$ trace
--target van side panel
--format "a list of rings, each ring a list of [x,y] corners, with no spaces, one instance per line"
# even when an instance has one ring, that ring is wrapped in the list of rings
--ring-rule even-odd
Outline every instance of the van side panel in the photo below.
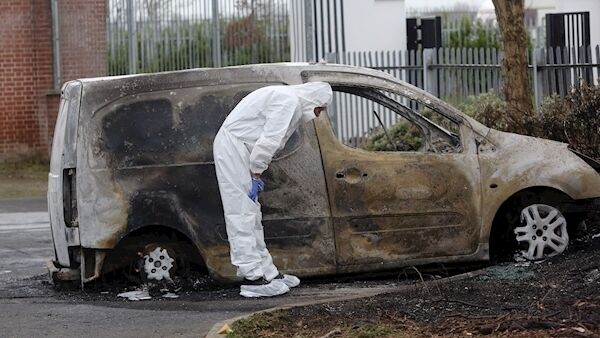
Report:
[[[128,233],[139,227],[165,221],[164,225],[178,228],[179,219],[173,217],[150,219],[163,212],[149,205],[144,211],[148,214],[145,220],[136,221],[141,201],[148,200],[153,196],[165,200],[169,194],[170,205],[181,205],[181,200],[193,200],[200,209],[206,209],[202,221],[214,224],[222,212],[216,182],[206,178],[215,176],[212,161],[212,141],[226,115],[241,98],[234,97],[237,92],[241,92],[243,88],[232,90],[229,97],[216,86],[209,86],[148,93],[125,97],[106,106],[81,123],[81,134],[86,135],[82,142],[83,146],[80,150],[85,166],[81,165],[77,173],[78,188],[81,192],[79,200],[81,245],[87,248],[111,249]],[[215,103],[216,99],[228,101],[230,106]],[[195,232],[182,228],[189,237]],[[247,93],[257,85],[247,85]],[[180,212],[176,212],[177,217],[186,217]],[[130,210],[130,206],[135,206],[136,210]]]
[[[109,104],[81,123],[82,146],[79,150],[84,162],[77,170],[81,245],[86,248],[113,249],[123,237],[134,230],[150,225],[161,225],[177,229],[195,242],[210,269],[221,277],[233,277],[234,273],[230,261],[222,208],[213,161],[212,146],[214,137],[227,115],[243,97],[253,90],[271,83],[234,84],[175,89],[167,91],[143,93],[126,97]],[[267,245],[273,249],[276,263],[286,270],[302,271],[309,274],[316,272],[335,272],[335,260],[332,229],[322,165],[314,128],[311,123],[293,136],[265,175],[267,188],[261,197]]]

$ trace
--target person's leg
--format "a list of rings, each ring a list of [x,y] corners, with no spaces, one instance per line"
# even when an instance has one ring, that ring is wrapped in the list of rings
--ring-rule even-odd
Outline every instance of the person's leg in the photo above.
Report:
[[[255,280],[263,277],[262,260],[256,241],[254,230],[256,223],[256,205],[247,195],[250,188],[251,179],[248,160],[244,155],[247,150],[244,145],[226,132],[219,132],[214,142],[214,159],[219,188],[223,205],[227,233],[230,246],[230,256],[233,265],[237,267],[237,275],[251,280]]]
[[[254,234],[256,239],[256,243],[257,249],[261,257],[261,266],[266,280],[270,281],[279,275],[279,271],[273,263],[272,257],[266,246],[264,238],[264,229],[262,225],[262,213],[260,209],[260,204],[256,203],[257,207],[256,212],[256,218],[254,230]]]
[[[256,220],[260,211],[260,206],[251,200],[247,195],[250,189],[251,179],[249,165],[249,153],[245,146],[226,132],[219,132],[214,142],[214,156],[218,182],[223,205],[226,226],[230,248],[231,263],[237,267],[237,275],[253,282],[242,285],[240,295],[247,297],[263,297],[280,295],[289,292],[289,287],[280,281],[267,281],[264,277],[262,250],[257,245],[257,240],[255,230],[257,224]],[[264,245],[264,237],[262,241]]]
[[[295,276],[291,275],[281,275],[273,262],[272,257],[266,246],[264,238],[264,232],[262,224],[262,213],[260,209],[260,203],[257,203],[256,221],[256,225],[254,229],[256,240],[258,250],[262,259],[262,269],[264,274],[264,278],[268,281],[273,281],[271,280],[279,281],[285,284],[289,288],[297,287],[300,283],[300,279]]]

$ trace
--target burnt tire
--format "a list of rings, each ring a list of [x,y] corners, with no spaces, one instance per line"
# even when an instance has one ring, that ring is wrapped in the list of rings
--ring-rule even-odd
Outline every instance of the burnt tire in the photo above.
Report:
[[[523,227],[522,219],[523,211],[534,205],[545,205],[555,210],[564,217],[565,223],[565,236],[570,231],[567,227],[575,224],[572,217],[564,212],[569,202],[571,201],[569,197],[558,191],[540,188],[521,192],[517,194],[503,204],[498,211],[494,220],[490,236],[490,257],[493,262],[513,260],[514,253],[525,250],[529,251],[529,247],[525,247],[523,241],[519,242],[517,238],[519,235],[515,233],[515,229]],[[551,253],[544,250],[545,254],[541,257],[549,257]],[[524,238],[518,237],[523,240]]]

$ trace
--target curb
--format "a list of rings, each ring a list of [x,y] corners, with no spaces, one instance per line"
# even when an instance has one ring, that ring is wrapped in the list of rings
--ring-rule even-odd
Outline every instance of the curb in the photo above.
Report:
[[[355,295],[342,296],[334,297],[311,301],[303,301],[274,307],[220,321],[213,325],[211,329],[205,337],[208,338],[224,338],[225,334],[219,334],[218,331],[226,324],[230,326],[235,322],[239,320],[244,319],[256,314],[288,309],[298,307],[351,300],[376,296],[385,294],[407,292],[417,290],[425,286],[432,286],[475,277],[484,274],[490,267],[485,268],[449,277],[418,284],[402,285],[395,288],[387,288],[383,289],[372,288],[358,289]]]

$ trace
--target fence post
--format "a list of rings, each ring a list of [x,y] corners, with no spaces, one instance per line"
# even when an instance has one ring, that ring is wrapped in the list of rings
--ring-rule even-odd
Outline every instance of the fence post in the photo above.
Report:
[[[542,69],[545,64],[545,59],[542,47],[533,49],[532,65],[533,63],[533,81],[535,104],[535,111],[538,112],[541,104],[541,100],[544,92],[543,89],[544,82],[543,79],[543,69]]]
[[[136,13],[135,6],[135,0],[127,0],[127,17],[128,39],[128,63],[129,73],[133,74],[137,73],[138,66],[137,47],[137,35],[135,13]]]
[[[329,63],[339,63],[339,53],[337,52],[331,52],[326,55],[326,62]]]
[[[222,63],[221,58],[220,29],[219,14],[219,6],[218,4],[219,0],[212,0],[212,47],[213,67],[221,67]]]
[[[313,4],[314,0],[305,0],[304,5],[304,19],[305,21],[304,34],[306,50],[306,61],[310,62],[313,61],[318,61],[315,55],[314,36],[313,37],[314,31]]]
[[[431,48],[426,48],[428,49],[423,49],[423,89],[435,95],[438,93],[434,93],[435,89],[435,72],[431,69],[430,69],[434,59],[435,49]]]
[[[60,22],[58,0],[51,0],[52,27],[53,62],[53,66],[54,74],[53,72],[54,88],[56,90],[60,90],[62,85],[61,69],[60,46]]]

